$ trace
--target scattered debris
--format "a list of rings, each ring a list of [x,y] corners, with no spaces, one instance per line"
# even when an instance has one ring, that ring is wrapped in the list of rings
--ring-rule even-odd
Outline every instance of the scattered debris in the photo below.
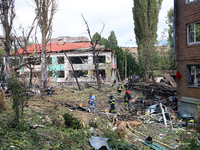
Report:
[[[92,136],[92,138],[91,136],[89,140],[91,145],[92,146],[96,149],[95,150],[103,149],[101,148],[105,146],[107,149],[107,150],[111,150],[111,147],[110,149],[107,143],[107,141],[110,139],[106,138],[98,137]]]

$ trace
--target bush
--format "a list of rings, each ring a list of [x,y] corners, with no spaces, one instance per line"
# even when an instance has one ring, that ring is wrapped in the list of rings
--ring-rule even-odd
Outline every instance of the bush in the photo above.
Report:
[[[4,96],[3,92],[0,91],[0,112],[1,112],[5,109],[4,100]]]
[[[97,120],[96,122],[93,118],[91,121],[90,119],[89,126],[92,127],[97,128],[98,127]]]
[[[109,137],[108,143],[109,147],[113,149],[120,150],[138,150],[138,149],[135,145],[131,145],[127,143],[122,139],[120,139],[120,138],[115,132],[109,131],[104,133],[106,134],[105,135],[108,139]]]
[[[79,129],[83,126],[81,126],[81,121],[76,118],[73,117],[72,114],[65,113],[63,116],[64,120],[65,118],[65,123],[66,127],[67,127],[75,129]]]
[[[20,122],[21,119],[23,119],[23,109],[26,103],[29,98],[28,93],[28,87],[17,79],[15,78],[11,78],[8,83],[8,89],[12,96],[11,95],[13,102],[13,103],[12,107],[15,113],[14,122],[14,126],[17,126]]]

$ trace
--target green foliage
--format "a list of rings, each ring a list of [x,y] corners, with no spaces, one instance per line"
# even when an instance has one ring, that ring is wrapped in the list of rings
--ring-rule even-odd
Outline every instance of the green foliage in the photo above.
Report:
[[[143,0],[137,1],[139,0],[134,0],[133,15],[134,23],[135,27],[134,29],[136,37],[136,41],[138,46],[139,62],[145,73],[145,78],[148,79],[148,73],[152,70],[154,62],[155,54],[155,48],[154,46],[157,41],[156,42],[157,35],[157,31],[158,17],[159,11],[161,7],[162,0]]]
[[[100,39],[98,43],[100,45],[104,45],[106,49],[107,48],[114,49],[117,55],[117,66],[119,70],[120,77],[123,79],[125,78],[125,52],[118,46],[118,42],[115,35],[114,31],[112,31],[110,32],[110,36],[109,36],[107,41],[107,39],[100,36],[99,33],[95,33],[92,38],[93,42],[96,42],[99,37]],[[140,70],[140,66],[136,61],[134,57],[129,53],[128,52],[127,57],[128,61],[127,62],[128,71],[129,75],[139,74],[139,75],[141,74]]]
[[[81,129],[82,125],[81,127],[81,121],[76,118],[73,117],[72,114],[65,113],[63,116],[64,120],[65,118],[65,123],[66,127],[76,129]]]
[[[170,51],[169,49],[168,53],[169,59],[168,57],[169,63],[169,69],[171,70],[175,70],[177,69],[176,56],[173,51],[174,43],[174,10],[172,7],[168,12],[167,16],[167,20],[166,23],[167,23],[169,28],[168,29],[168,43],[170,47]]]
[[[96,122],[93,118],[91,121],[90,119],[89,126],[92,127],[97,128],[98,126],[97,120]]]
[[[138,148],[136,146],[132,145],[131,145],[127,143],[122,139],[120,139],[118,135],[114,132],[110,131],[106,131],[108,132],[105,132],[105,137],[109,138],[108,144],[110,148],[117,150],[138,150]]]
[[[113,30],[112,32],[111,30],[110,35],[108,38],[108,47],[112,49],[114,49],[119,46],[118,45],[117,39]]]
[[[0,111],[1,113],[4,109],[5,110],[4,97],[4,95],[2,91],[0,91]]]
[[[105,48],[108,48],[108,40],[106,38],[100,36],[100,34],[97,32],[93,35],[92,40],[95,43],[99,44],[99,45],[104,45],[105,46]],[[100,39],[99,38],[100,38]],[[98,41],[99,40],[99,41]],[[97,42],[98,42],[98,43]]]
[[[17,79],[15,78],[10,78],[10,79],[8,83],[8,88],[10,92],[12,95],[13,104],[12,107],[15,113],[14,122],[14,126],[17,126],[20,122],[20,121],[23,117],[23,109],[26,103],[29,98],[28,91],[28,87]]]

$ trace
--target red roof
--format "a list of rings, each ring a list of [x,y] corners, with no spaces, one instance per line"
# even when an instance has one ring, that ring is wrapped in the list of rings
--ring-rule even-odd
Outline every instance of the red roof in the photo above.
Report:
[[[58,44],[58,42],[54,42],[56,43],[47,43],[46,50],[46,52],[56,52],[68,50],[74,50],[74,49],[91,47],[91,46],[90,42],[86,42],[74,43],[71,42],[62,44]],[[34,44],[27,47],[27,52],[24,52],[25,54],[29,53],[27,54],[33,53],[37,48],[37,53],[40,53],[41,52],[42,44],[38,44],[36,45]],[[18,54],[22,54],[23,53],[23,49],[18,49],[16,53]],[[14,54],[16,52],[11,52],[10,55]]]

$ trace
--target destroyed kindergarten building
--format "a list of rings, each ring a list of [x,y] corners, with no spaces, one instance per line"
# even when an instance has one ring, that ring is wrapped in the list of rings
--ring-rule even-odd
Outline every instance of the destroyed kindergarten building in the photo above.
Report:
[[[47,64],[46,69],[48,76],[48,81],[52,83],[75,83],[75,80],[71,65],[69,59],[73,65],[74,70],[79,82],[96,82],[95,75],[95,68],[93,62],[93,55],[91,46],[90,42],[71,42],[59,41],[52,43],[47,43],[46,50],[46,56]],[[16,66],[20,64],[29,64],[24,66],[18,70],[18,75],[24,77],[28,80],[30,73],[31,67],[33,71],[33,83],[40,83],[41,67],[41,59],[40,55],[41,53],[42,43],[37,45],[32,45],[27,47],[27,52],[22,49],[18,49],[16,53],[11,53],[11,65]],[[117,66],[116,63],[116,55],[115,50],[107,49],[103,46],[97,46],[95,50],[99,54],[98,58],[99,64],[99,71],[102,81],[109,82],[113,82],[115,79]],[[19,58],[23,56],[20,60]]]
[[[196,0],[184,0],[174,1],[175,5],[174,9],[175,29],[175,47],[177,58],[178,69],[177,76],[178,82],[177,87],[178,95],[180,96],[179,101],[179,114],[186,114],[190,115],[195,116],[198,110],[197,107],[200,102],[200,1]]]

